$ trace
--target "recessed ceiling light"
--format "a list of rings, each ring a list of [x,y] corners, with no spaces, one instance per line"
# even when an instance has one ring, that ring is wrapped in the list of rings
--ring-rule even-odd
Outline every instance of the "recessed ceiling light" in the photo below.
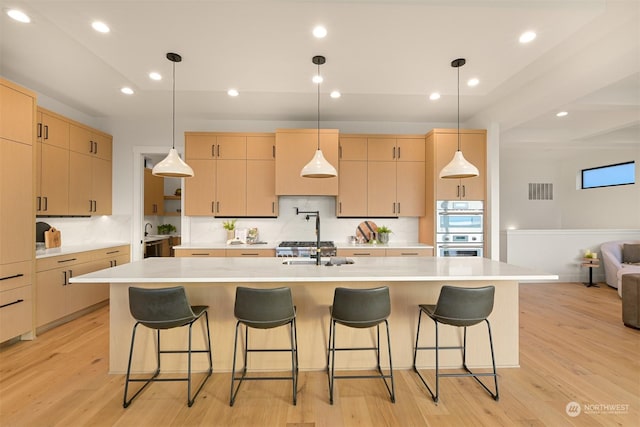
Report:
[[[556,114],[557,117],[564,117],[568,115],[568,112],[564,111],[561,111]]]
[[[323,82],[323,77],[319,75],[315,75],[312,80],[313,82],[318,84]]]
[[[11,9],[6,12],[8,16],[17,21],[24,23],[30,23],[31,21],[30,17],[23,12],[19,10],[15,9]]]
[[[318,25],[313,30],[313,35],[317,38],[324,38],[327,34],[327,30],[324,26]]]
[[[533,31],[526,31],[520,35],[519,40],[520,43],[524,44],[528,43],[532,41],[536,38],[537,34]]]
[[[479,79],[477,78],[472,78],[467,81],[467,85],[471,87],[477,86],[479,83]]]
[[[229,96],[233,97],[237,97],[239,94],[238,90],[234,89],[229,89],[227,92]]]
[[[434,92],[430,94],[429,99],[433,101],[440,99],[441,97],[440,93],[436,92]]]
[[[132,89],[128,87],[124,87],[120,89],[123,94],[129,95],[132,95],[134,93],[133,89]]]
[[[101,33],[108,33],[110,32],[110,28],[104,23],[100,21],[94,21],[91,25],[94,30]]]
[[[157,72],[151,72],[150,71],[149,76],[150,79],[158,81],[162,79],[162,75]]]
[[[335,90],[331,92],[330,95],[331,98],[339,98],[341,97],[341,93],[339,91]]]

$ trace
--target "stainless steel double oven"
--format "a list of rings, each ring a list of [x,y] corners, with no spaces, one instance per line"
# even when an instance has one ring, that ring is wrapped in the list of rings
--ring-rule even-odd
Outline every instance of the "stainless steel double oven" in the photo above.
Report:
[[[484,201],[438,201],[436,209],[436,255],[440,257],[467,256],[484,257]]]

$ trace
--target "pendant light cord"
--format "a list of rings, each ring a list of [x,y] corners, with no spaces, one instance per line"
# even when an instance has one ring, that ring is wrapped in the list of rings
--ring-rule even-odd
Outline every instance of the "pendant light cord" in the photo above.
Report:
[[[172,148],[175,149],[175,121],[176,123],[175,116],[175,62],[173,62],[173,84],[172,89],[173,95],[172,116],[173,120],[172,133]]]
[[[320,87],[321,81],[319,81],[317,85],[317,149],[320,150]],[[320,79],[320,63],[318,63],[318,76]]]
[[[457,74],[457,123],[458,143],[458,151],[460,151],[461,142],[460,129],[460,66],[458,66],[457,69],[458,73]]]

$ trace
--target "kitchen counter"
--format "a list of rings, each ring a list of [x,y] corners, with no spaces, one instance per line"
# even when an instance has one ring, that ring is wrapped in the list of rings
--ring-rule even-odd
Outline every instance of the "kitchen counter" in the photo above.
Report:
[[[91,243],[72,245],[65,245],[55,248],[36,250],[36,259],[51,257],[95,250],[125,245],[130,245],[130,242],[93,242]]]
[[[193,249],[197,250],[218,249],[274,249],[278,246],[280,242],[267,242],[263,244],[238,244],[228,245],[225,243],[210,243],[182,244],[174,248],[178,249]],[[379,248],[382,249],[388,248],[395,249],[433,249],[433,246],[421,243],[391,242],[387,244],[355,244],[334,242],[337,249]]]
[[[215,369],[222,372],[231,370],[233,336],[236,320],[233,313],[236,286],[245,286],[265,288],[290,286],[296,306],[301,370],[320,370],[326,368],[326,341],[329,321],[328,308],[332,301],[334,287],[368,288],[386,285],[390,287],[392,309],[390,321],[394,367],[408,370],[412,365],[413,350],[419,303],[436,303],[441,285],[476,287],[488,285],[496,286],[494,310],[490,317],[494,334],[497,367],[519,367],[518,281],[556,281],[557,276],[481,258],[390,257],[382,258],[355,258],[355,263],[341,266],[285,265],[282,258],[264,258],[152,258],[72,278],[70,282],[90,286],[94,283],[110,282],[110,373],[122,373],[126,371],[129,343],[133,321],[128,308],[128,287],[135,286],[151,288],[184,285],[192,305],[209,305]],[[490,367],[490,353],[486,350],[486,329],[471,327],[468,334],[469,345],[468,364],[473,367]],[[152,332],[143,328],[137,332],[146,337],[140,341],[147,342],[134,363],[142,369],[150,369],[154,366]],[[286,359],[266,355],[251,361],[254,369],[287,369]],[[371,346],[372,335],[345,330],[340,334],[354,346]],[[343,367],[351,369],[372,368],[374,358],[345,358]],[[442,367],[459,367],[460,358],[455,352],[442,352],[441,359]],[[452,328],[441,328],[442,343],[459,342],[460,334]],[[166,369],[178,371],[184,369],[184,361],[172,357],[165,365]],[[287,341],[286,334],[273,330],[269,340],[275,346]],[[167,334],[164,342],[171,345],[184,339],[182,332]],[[425,339],[433,339],[432,324],[425,327]],[[205,361],[196,357],[194,363],[195,369],[204,369]],[[197,344],[203,344],[199,326],[194,337]],[[433,359],[425,359],[425,366],[433,365]],[[262,339],[261,335],[255,334],[255,339]]]

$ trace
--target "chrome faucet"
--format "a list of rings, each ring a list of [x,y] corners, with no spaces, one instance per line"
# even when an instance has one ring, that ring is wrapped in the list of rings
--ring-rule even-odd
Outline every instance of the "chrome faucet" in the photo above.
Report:
[[[317,241],[316,258],[316,265],[321,265],[321,248],[320,225],[320,215],[319,211],[300,211],[296,206],[296,215],[302,214],[306,214],[305,220],[306,218],[307,222],[311,217],[316,217],[315,225],[315,229]]]
[[[145,225],[145,229],[144,234],[145,237],[148,236],[149,233],[147,231],[147,226],[151,226],[152,229],[153,227],[154,226],[150,223],[146,223]]]

